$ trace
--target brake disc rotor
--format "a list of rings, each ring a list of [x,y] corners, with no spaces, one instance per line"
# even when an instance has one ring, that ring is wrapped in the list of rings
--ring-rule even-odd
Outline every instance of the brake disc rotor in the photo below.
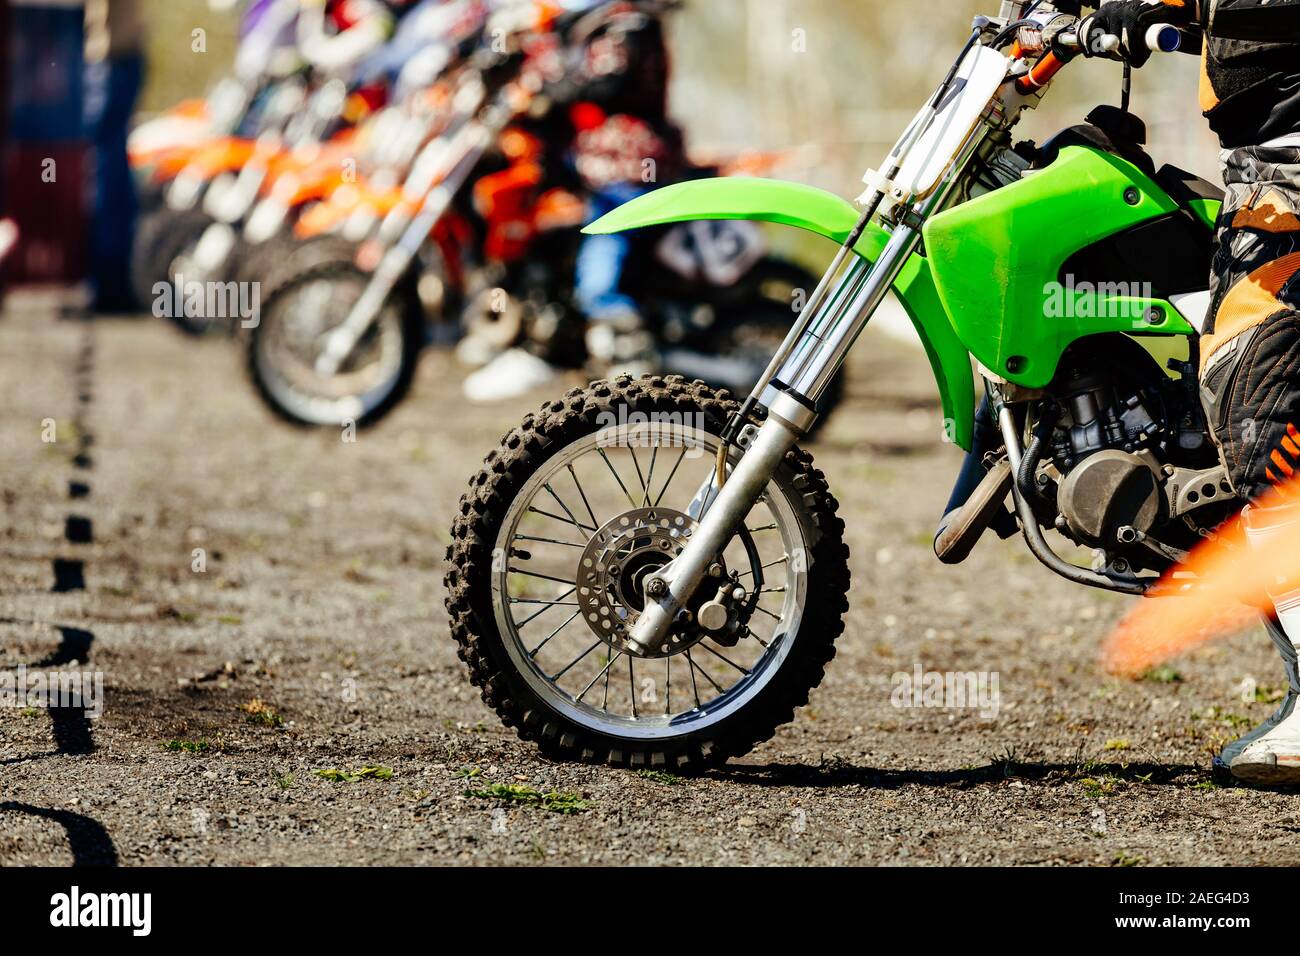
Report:
[[[631,631],[646,604],[645,583],[656,572],[678,556],[697,528],[697,522],[687,514],[661,507],[632,509],[610,520],[593,535],[580,558],[576,579],[578,604],[589,629],[614,650],[645,658],[663,658],[682,652],[705,636],[695,623],[695,607],[687,607],[660,647],[649,652],[631,648],[630,639]],[[698,598],[691,603],[701,603],[711,594],[707,585],[698,589]]]

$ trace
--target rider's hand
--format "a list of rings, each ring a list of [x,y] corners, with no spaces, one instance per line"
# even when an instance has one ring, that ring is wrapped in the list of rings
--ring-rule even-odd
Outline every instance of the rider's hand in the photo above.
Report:
[[[1078,33],[1085,56],[1107,55],[1100,45],[1103,37],[1107,35],[1118,36],[1121,41],[1119,55],[1135,67],[1141,67],[1150,59],[1151,53],[1146,41],[1146,35],[1152,26],[1164,24],[1183,26],[1192,24],[1197,18],[1198,0],[1113,0],[1104,4],[1092,15],[1081,22]]]

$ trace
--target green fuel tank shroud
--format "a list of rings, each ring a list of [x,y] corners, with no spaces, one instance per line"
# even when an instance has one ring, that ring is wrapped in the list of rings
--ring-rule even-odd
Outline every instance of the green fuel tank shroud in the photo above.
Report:
[[[1175,212],[1179,207],[1162,188],[1133,164],[1111,153],[1085,146],[1069,146],[1050,165],[1016,182],[939,214],[927,222],[922,232],[939,297],[960,340],[985,368],[1018,385],[1037,389],[1050,383],[1065,348],[1084,336],[1110,332],[1192,336],[1196,332],[1171,304],[1132,289],[1090,290],[1087,295],[1074,293],[1062,281],[1061,270],[1072,255],[1090,245],[1143,222]],[[1203,223],[1211,224],[1218,210],[1209,205],[1193,211]],[[1073,298],[1076,304],[1060,309],[1062,295]]]

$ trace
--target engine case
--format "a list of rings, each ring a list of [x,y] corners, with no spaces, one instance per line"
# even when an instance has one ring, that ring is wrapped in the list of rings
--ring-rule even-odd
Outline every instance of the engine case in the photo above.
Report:
[[[1114,548],[1121,544],[1118,534],[1120,529],[1128,527],[1144,534],[1150,531],[1160,519],[1163,502],[1160,476],[1144,457],[1114,449],[1107,449],[1090,455],[1069,472],[1060,485],[1057,504],[1068,528],[1080,541],[1096,547]]]

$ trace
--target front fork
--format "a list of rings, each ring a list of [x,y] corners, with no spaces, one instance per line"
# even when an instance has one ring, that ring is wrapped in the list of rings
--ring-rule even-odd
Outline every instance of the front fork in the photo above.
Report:
[[[446,177],[429,191],[419,212],[405,229],[399,241],[384,254],[363,292],[342,323],[327,335],[315,363],[315,372],[324,378],[336,375],[382,312],[386,301],[417,257],[421,247],[453,202],[460,188],[476,167],[480,158],[492,141],[492,131],[485,126],[470,130],[465,150],[446,173]]]
[[[707,573],[763,493],[787,453],[803,438],[817,420],[816,406],[853,345],[887,295],[919,241],[919,232],[907,225],[899,226],[875,266],[859,259],[847,269],[842,280],[806,320],[795,324],[777,356],[785,356],[777,376],[759,383],[743,408],[748,409],[761,402],[769,409],[767,417],[730,475],[725,474],[725,456],[745,417],[733,418],[721,442],[718,473],[709,483],[718,489],[686,547],[675,559],[647,580],[645,592],[649,600],[630,631],[629,642],[633,650],[648,652],[663,645],[672,626]]]
[[[315,372],[324,378],[336,375],[378,318],[389,295],[398,284],[418,255],[422,246],[478,166],[479,161],[512,119],[523,111],[517,100],[520,92],[534,94],[541,92],[540,80],[536,77],[520,80],[520,90],[506,89],[475,119],[458,128],[443,150],[437,141],[426,146],[423,154],[432,158],[427,168],[418,160],[403,191],[404,195],[417,183],[416,191],[423,194],[419,210],[405,226],[396,242],[384,255],[362,294],[342,323],[328,334],[315,363]],[[381,232],[390,224],[402,229],[402,213],[395,210]]]
[[[881,254],[872,265],[852,252],[885,194],[878,188],[862,219],[851,233],[762,378],[723,432],[716,474],[710,481],[719,491],[682,553],[646,581],[647,604],[628,634],[631,647],[646,652],[662,646],[673,623],[757,501],[786,454],[806,435],[816,420],[818,404],[863,330],[883,302],[920,242],[923,223],[961,195],[967,164],[980,148],[995,141],[985,136],[995,125],[978,125],[955,153],[942,185],[921,202],[900,204],[904,211]],[[730,475],[726,471],[726,456],[741,434],[750,413],[761,404],[770,412]],[[920,138],[922,123],[891,153],[892,177],[896,175],[915,138]]]

